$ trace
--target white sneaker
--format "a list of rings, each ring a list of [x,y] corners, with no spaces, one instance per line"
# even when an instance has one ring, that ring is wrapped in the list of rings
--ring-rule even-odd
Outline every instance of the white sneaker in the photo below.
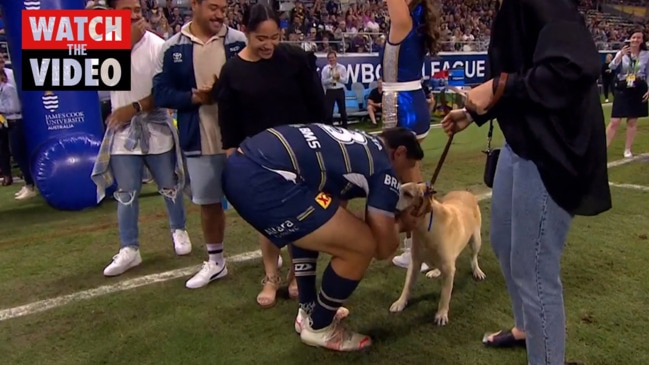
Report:
[[[223,265],[218,265],[211,261],[204,262],[201,270],[197,273],[190,279],[186,283],[186,287],[191,289],[195,289],[203,287],[210,283],[210,282],[224,277],[228,274],[227,267],[224,262]]]
[[[113,258],[112,263],[107,266],[104,270],[103,274],[108,277],[117,276],[122,274],[126,271],[136,266],[140,265],[142,261],[139,250],[135,248],[131,247],[123,247]]]
[[[365,349],[371,346],[372,341],[369,336],[354,332],[348,329],[341,321],[335,320],[328,326],[322,329],[317,330],[311,329],[311,319],[307,317],[302,320],[302,329],[300,335],[302,342],[310,346],[321,347],[340,352],[357,351]]]
[[[632,158],[633,156],[632,152],[630,151],[632,150],[625,150],[624,153],[624,158]]]
[[[403,253],[400,255],[394,257],[392,261],[394,265],[398,266],[399,267],[407,269],[409,267],[411,259],[411,254],[410,249],[405,249]],[[430,268],[426,263],[422,263],[420,271],[422,272],[426,272],[431,269]]]
[[[192,249],[192,245],[190,239],[186,230],[177,229],[172,232],[172,236],[174,244],[174,248],[177,255],[181,256],[182,255],[187,255],[191,253]]]
[[[32,188],[24,187],[25,190],[20,194],[15,197],[16,200],[24,200],[32,198],[36,196],[37,194],[34,188]]]
[[[301,308],[299,308],[298,313],[295,320],[294,327],[297,334],[300,334],[302,330],[302,321],[309,318],[307,312]],[[335,316],[333,319],[339,321],[345,318],[349,315],[349,310],[344,307],[339,307]]]
[[[18,196],[23,194],[27,190],[29,189],[25,186],[23,186],[19,191],[14,194],[15,197],[19,197]]]
[[[608,103],[609,101],[609,99],[605,99],[605,103]]]

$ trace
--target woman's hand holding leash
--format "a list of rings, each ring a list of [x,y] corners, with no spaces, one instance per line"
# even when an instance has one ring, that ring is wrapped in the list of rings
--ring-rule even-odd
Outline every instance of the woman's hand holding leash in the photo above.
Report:
[[[442,121],[441,124],[445,132],[449,137],[467,128],[472,122],[468,113],[465,109],[457,109],[453,110],[446,115]]]

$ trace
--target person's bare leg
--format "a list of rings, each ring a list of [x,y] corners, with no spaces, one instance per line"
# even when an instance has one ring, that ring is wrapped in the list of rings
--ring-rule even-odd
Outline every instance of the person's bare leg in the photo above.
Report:
[[[292,263],[289,267],[289,273],[287,277],[288,285],[288,293],[290,299],[297,299],[299,296],[299,292],[298,285],[295,273],[295,267]],[[287,245],[287,249],[289,256],[289,262],[293,263],[292,245]]]
[[[221,204],[201,205],[201,224],[204,237],[206,242],[213,243],[222,243],[224,239],[225,221],[225,215]]]
[[[607,149],[609,147],[613,140],[621,123],[621,118],[611,118],[606,130],[607,145]]]
[[[638,118],[628,118],[627,121],[626,135],[625,148],[625,157],[631,157],[632,149],[636,134],[637,134],[637,126]]]
[[[271,242],[264,236],[260,234],[259,237],[259,241],[265,273],[265,277],[262,281],[262,290],[257,297],[257,303],[263,308],[268,308],[274,306],[276,303],[276,294],[281,283],[281,279],[278,273],[278,260],[280,253],[280,249]]]
[[[374,106],[370,105],[369,105],[367,109],[368,110],[368,114],[373,125],[377,125],[375,114],[375,110]]]

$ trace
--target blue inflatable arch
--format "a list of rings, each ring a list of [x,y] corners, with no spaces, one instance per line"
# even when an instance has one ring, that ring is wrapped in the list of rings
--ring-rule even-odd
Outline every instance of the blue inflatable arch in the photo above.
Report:
[[[23,119],[27,137],[27,145],[36,187],[49,205],[62,210],[79,210],[96,206],[96,187],[90,176],[104,133],[98,93],[89,91],[22,91],[21,14],[23,9],[34,10],[85,9],[85,0],[0,0],[14,73],[23,108]]]

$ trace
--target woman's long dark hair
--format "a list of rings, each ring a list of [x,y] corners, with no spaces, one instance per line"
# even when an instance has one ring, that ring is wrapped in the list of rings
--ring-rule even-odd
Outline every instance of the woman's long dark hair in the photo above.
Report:
[[[440,28],[440,19],[441,15],[440,10],[440,5],[438,0],[415,0],[410,5],[410,11],[414,10],[421,3],[424,9],[422,24],[419,30],[421,32],[426,36],[426,48],[431,55],[435,55],[441,49],[440,40],[441,35]]]

